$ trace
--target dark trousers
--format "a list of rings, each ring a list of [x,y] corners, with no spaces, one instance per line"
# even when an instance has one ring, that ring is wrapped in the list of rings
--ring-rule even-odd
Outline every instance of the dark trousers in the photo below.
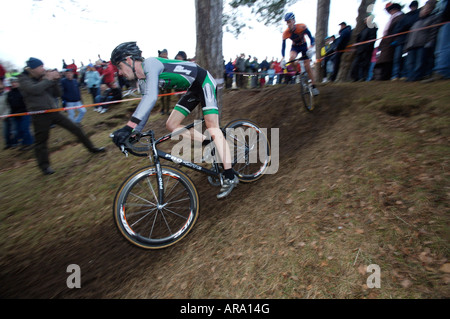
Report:
[[[332,58],[334,69],[333,67],[333,72],[330,78],[331,81],[335,81],[337,77],[339,70],[341,62],[341,57],[342,59],[343,52],[337,52]]]
[[[42,169],[48,168],[50,164],[47,144],[51,127],[54,124],[62,127],[78,137],[79,141],[89,150],[95,148],[90,140],[79,127],[66,117],[58,112],[57,112],[43,114],[33,115],[32,118],[35,134],[35,153],[39,167]]]
[[[168,96],[164,96],[160,97],[161,104],[161,108],[160,110],[161,114],[169,114],[170,112],[170,107],[171,95],[166,95]],[[168,94],[172,93],[172,89],[162,89],[164,90],[160,90],[160,94]]]
[[[100,89],[96,87],[92,87],[88,89],[90,90],[89,91],[92,97],[93,104],[94,102],[95,104],[95,99],[100,93]]]
[[[357,81],[362,80],[366,80],[368,76],[369,71],[371,62],[372,52],[370,51],[360,51],[362,52],[357,52],[355,58],[353,62],[351,74],[353,80]]]
[[[17,142],[21,141],[21,144],[25,146],[33,144],[34,140],[34,139],[30,131],[31,116],[27,115],[23,116],[12,117],[16,125],[16,129],[17,135],[16,133]]]

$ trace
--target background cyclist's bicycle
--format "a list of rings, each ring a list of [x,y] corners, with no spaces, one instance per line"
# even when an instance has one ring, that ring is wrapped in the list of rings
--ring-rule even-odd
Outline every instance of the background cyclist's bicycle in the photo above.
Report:
[[[288,65],[294,62],[299,61],[299,62],[301,69],[302,70],[297,73],[298,79],[299,84],[300,82],[301,95],[302,101],[304,106],[308,112],[312,112],[313,111],[315,107],[314,100],[314,93],[312,85],[312,82],[304,66],[304,61],[300,59],[296,59],[286,63],[286,65]]]

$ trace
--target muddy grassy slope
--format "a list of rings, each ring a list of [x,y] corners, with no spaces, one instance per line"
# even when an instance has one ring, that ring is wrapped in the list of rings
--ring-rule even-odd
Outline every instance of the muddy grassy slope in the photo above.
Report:
[[[147,164],[145,159],[124,158],[109,141],[108,133],[123,124],[134,107],[133,103],[122,103],[103,115],[88,110],[84,129],[98,145],[108,145],[107,155],[92,157],[67,134],[58,128],[53,129],[51,143],[53,165],[57,173],[44,179],[36,169],[32,154],[24,154],[17,151],[1,152],[0,194],[2,203],[1,221],[0,296],[4,298],[333,298],[448,298],[450,277],[448,244],[449,160],[449,104],[448,81],[435,84],[372,83],[322,85],[317,111],[310,115],[300,106],[297,86],[287,86],[225,93],[223,122],[238,118],[252,119],[263,128],[279,128],[279,139],[271,142],[278,145],[279,167],[277,174],[266,176],[254,184],[240,185],[227,200],[218,201],[215,197],[217,189],[209,186],[204,176],[189,172],[201,196],[201,212],[196,226],[186,238],[175,246],[161,251],[146,251],[130,246],[117,232],[111,214],[112,201],[117,187],[131,171]],[[79,264],[82,274],[82,289],[68,289],[66,284],[68,264]],[[381,271],[381,289],[370,289],[367,285],[367,266],[377,264]],[[158,132],[164,132],[165,118],[154,112],[151,126]]]

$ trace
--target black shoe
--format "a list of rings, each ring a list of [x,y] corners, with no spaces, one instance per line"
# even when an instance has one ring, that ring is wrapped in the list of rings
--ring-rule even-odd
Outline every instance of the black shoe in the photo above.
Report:
[[[46,167],[48,168],[42,169],[42,171],[44,175],[50,175],[56,172],[50,167]]]
[[[219,193],[217,196],[218,199],[221,199],[229,195],[234,188],[236,187],[239,182],[239,180],[237,176],[234,176],[234,179],[230,180],[231,179],[225,179],[223,182],[222,188],[221,188]]]
[[[99,148],[93,148],[89,150],[90,152],[94,154],[101,153],[105,153],[106,151],[107,150],[103,147]]]

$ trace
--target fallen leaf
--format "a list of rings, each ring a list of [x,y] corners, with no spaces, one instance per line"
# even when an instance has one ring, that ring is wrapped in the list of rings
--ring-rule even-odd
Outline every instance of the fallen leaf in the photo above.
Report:
[[[438,269],[442,272],[446,273],[450,273],[450,263],[446,263],[444,264]]]
[[[420,261],[424,263],[428,264],[433,262],[433,258],[430,257],[426,251],[425,251],[421,253],[420,252],[419,259]]]
[[[362,275],[366,275],[367,271],[367,266],[363,265],[360,265],[358,268],[358,273],[360,273]]]
[[[405,279],[401,282],[401,286],[404,288],[408,288],[411,287],[413,283],[409,279]]]

